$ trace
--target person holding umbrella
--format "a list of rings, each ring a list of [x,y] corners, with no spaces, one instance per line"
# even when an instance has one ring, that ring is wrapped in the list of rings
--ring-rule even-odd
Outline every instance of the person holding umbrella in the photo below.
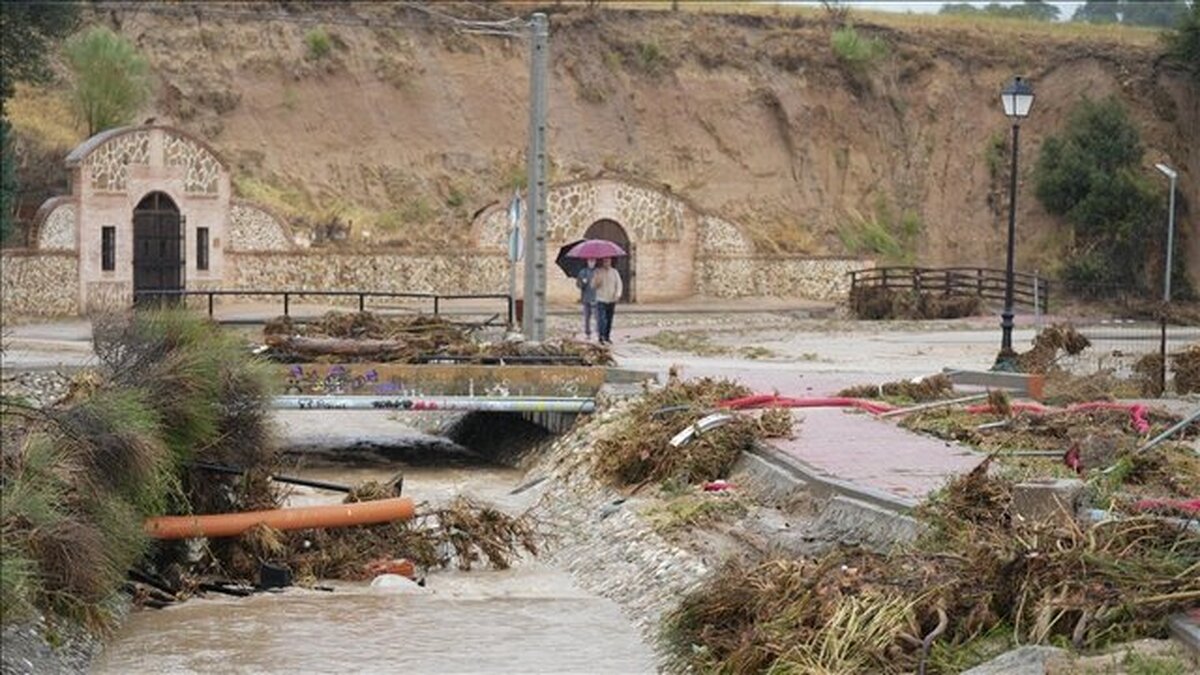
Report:
[[[569,243],[561,248],[555,262],[569,277],[574,278],[581,291],[581,299],[584,303],[585,332],[588,332],[588,308],[587,304],[589,285],[595,301],[598,337],[601,344],[611,344],[610,334],[615,306],[623,294],[623,285],[619,271],[612,266],[612,258],[628,255],[620,246],[611,241],[600,239],[585,239]],[[585,284],[583,280],[585,273],[590,279],[590,284]],[[602,261],[599,267],[594,264],[597,259]],[[581,261],[586,261],[586,266]]]
[[[593,284],[593,280],[596,270],[596,259],[586,259],[586,265],[580,269],[576,278],[576,286],[580,288],[584,331],[587,340],[591,340],[592,317],[596,316],[596,325],[598,334],[600,329],[599,318],[597,314],[596,295],[596,290]]]
[[[623,293],[623,284],[618,270],[612,267],[612,258],[603,258],[600,268],[595,271],[592,282],[595,291],[598,313],[598,331],[600,344],[611,344],[611,332],[615,307]]]

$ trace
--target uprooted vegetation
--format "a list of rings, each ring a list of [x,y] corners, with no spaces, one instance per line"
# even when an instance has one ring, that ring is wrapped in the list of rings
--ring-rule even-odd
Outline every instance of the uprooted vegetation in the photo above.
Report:
[[[846,388],[837,393],[838,397],[877,399],[896,404],[908,404],[934,401],[952,397],[954,393],[954,385],[948,376],[939,374],[915,380],[903,380],[888,382],[878,385],[863,385]]]
[[[1071,356],[1081,353],[1091,345],[1090,341],[1069,324],[1056,324],[1040,331],[1035,338],[1033,347],[1028,351],[1018,355],[1018,367],[1022,373],[1046,373],[1059,368],[1060,351]]]
[[[733,560],[689,596],[670,617],[663,637],[683,662],[702,672],[957,672],[1017,644],[1065,643],[1086,650],[1143,636],[1165,637],[1167,616],[1200,600],[1200,575],[1194,574],[1200,555],[1200,535],[1185,525],[1149,516],[1084,524],[1068,518],[1032,522],[1012,513],[1012,483],[988,475],[987,464],[954,482],[916,515],[928,528],[915,544],[883,554],[841,547],[818,558]]]
[[[1180,417],[1152,409],[1079,407],[1041,412],[1019,408],[1006,415],[994,410],[941,409],[912,414],[902,424],[905,428],[949,440],[965,443],[991,455],[1004,475],[1016,479],[1083,476],[1091,481],[1092,496],[1104,507],[1124,508],[1137,498],[1191,498],[1200,493],[1200,461],[1190,444],[1200,435],[1200,422],[1182,429],[1173,439],[1145,452],[1136,451],[1143,441],[1180,422]]]
[[[369,312],[350,313],[331,311],[314,321],[302,322],[283,316],[269,321],[264,328],[264,337],[268,350],[265,355],[273,360],[290,363],[301,362],[381,362],[418,363],[450,359],[463,362],[491,362],[508,359],[524,362],[552,361],[557,362],[571,361],[583,365],[609,365],[613,363],[610,352],[603,346],[563,339],[532,343],[514,341],[486,342],[475,339],[475,331],[481,326],[455,323],[439,317],[423,315],[388,317]]]
[[[182,314],[166,312],[104,318],[95,324],[95,347],[101,366],[97,374],[77,378],[70,396],[51,409],[33,409],[5,399],[3,422],[15,430],[3,453],[3,593],[4,621],[22,619],[38,609],[103,628],[110,624],[112,601],[130,567],[150,550],[141,526],[144,517],[261,501],[264,482],[231,476],[198,475],[192,463],[200,460],[243,466],[270,466],[273,453],[266,421],[267,381],[243,348],[212,325]]]
[[[672,481],[686,486],[726,477],[742,451],[750,449],[759,438],[790,436],[792,427],[791,412],[783,409],[765,411],[760,417],[731,413],[732,418],[724,424],[695,435],[678,447],[671,446],[670,440],[681,431],[695,425],[703,418],[718,409],[718,403],[750,395],[748,388],[730,381],[707,378],[683,381],[672,376],[665,388],[649,391],[631,406],[618,427],[596,442],[596,471],[598,476],[624,486],[638,487],[653,482]]]
[[[850,293],[849,301],[850,309],[856,318],[869,320],[906,319],[914,320],[963,318],[980,314],[983,308],[982,298],[974,295],[948,294],[937,292],[925,292],[864,285],[853,288]]]
[[[321,579],[366,580],[376,575],[380,563],[401,559],[411,561],[418,572],[453,567],[463,570],[486,566],[496,569],[506,569],[525,553],[537,555],[537,529],[529,517],[514,517],[464,498],[458,498],[439,508],[425,508],[415,520],[342,528],[283,532],[265,527],[249,531],[206,561],[212,573],[242,579],[254,579],[262,563],[283,565],[292,571],[299,583],[310,585]],[[345,499],[346,503],[393,496],[378,483],[366,483]]]

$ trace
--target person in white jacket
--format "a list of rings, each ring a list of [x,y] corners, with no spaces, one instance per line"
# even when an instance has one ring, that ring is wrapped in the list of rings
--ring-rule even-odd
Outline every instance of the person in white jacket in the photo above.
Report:
[[[623,293],[623,283],[618,270],[612,267],[612,258],[606,258],[601,260],[601,265],[595,272],[592,283],[596,295],[599,343],[604,344],[611,344],[611,331],[615,307]]]

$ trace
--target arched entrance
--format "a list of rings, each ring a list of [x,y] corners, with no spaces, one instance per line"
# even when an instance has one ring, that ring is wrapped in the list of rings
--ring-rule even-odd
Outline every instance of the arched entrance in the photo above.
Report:
[[[139,296],[138,292],[180,290],[184,289],[184,244],[182,220],[178,207],[168,195],[159,191],[148,193],[138,204],[133,213],[133,260],[134,272],[133,276],[135,299],[138,303],[156,300],[151,296]]]
[[[618,223],[610,219],[601,219],[593,223],[586,231],[584,237],[588,239],[601,239],[611,241],[622,247],[629,255],[617,258],[614,263],[623,281],[623,294],[621,298],[621,302],[631,302],[634,296],[633,289],[634,281],[632,272],[634,251],[624,228]]]

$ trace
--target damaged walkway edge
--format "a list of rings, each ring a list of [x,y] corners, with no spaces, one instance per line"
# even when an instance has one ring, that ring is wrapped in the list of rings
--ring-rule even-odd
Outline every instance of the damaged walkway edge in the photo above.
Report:
[[[733,471],[750,477],[759,491],[773,499],[784,501],[802,494],[824,502],[816,523],[816,530],[831,539],[862,544],[871,548],[884,549],[896,544],[911,542],[921,533],[922,525],[908,514],[919,503],[914,500],[828,476],[766,444],[757,443],[751,452],[743,453]]]

